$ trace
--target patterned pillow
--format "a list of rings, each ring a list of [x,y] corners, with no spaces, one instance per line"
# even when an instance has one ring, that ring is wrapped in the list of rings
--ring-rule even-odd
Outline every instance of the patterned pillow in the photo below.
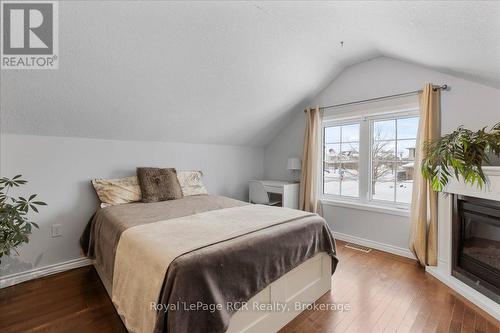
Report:
[[[208,194],[208,193],[202,181],[202,177],[203,175],[201,171],[178,171],[177,176],[184,196],[188,196],[204,194]]]
[[[177,178],[176,170],[173,168],[149,168],[141,167],[137,169],[137,176],[142,194],[142,202],[155,202],[178,199],[182,198],[183,194],[182,193],[181,187]]]
[[[102,204],[101,208],[109,205],[115,205],[140,201],[142,197],[137,177],[133,176],[134,177],[129,177],[117,179],[93,179],[91,182]]]

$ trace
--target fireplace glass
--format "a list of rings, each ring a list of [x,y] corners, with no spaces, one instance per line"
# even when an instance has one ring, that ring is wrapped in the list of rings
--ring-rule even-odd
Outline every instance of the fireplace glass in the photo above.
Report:
[[[452,228],[453,238],[453,264],[452,271],[453,275],[499,303],[500,295],[500,202],[457,195],[454,199],[454,215]]]

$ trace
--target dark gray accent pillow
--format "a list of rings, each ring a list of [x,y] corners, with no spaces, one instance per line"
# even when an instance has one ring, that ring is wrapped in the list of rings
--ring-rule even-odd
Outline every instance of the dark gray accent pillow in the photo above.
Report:
[[[177,177],[176,169],[172,168],[161,168],[139,167],[137,170],[137,175],[142,194],[142,202],[155,202],[178,199],[183,197],[182,190]]]

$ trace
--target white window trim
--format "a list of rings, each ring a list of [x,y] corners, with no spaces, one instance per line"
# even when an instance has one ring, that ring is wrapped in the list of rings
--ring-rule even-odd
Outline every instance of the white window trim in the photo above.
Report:
[[[322,198],[320,200],[323,205],[338,207],[349,208],[380,213],[406,217],[410,217],[410,212],[408,208],[399,208],[392,206],[386,206],[378,204],[369,204],[363,203],[359,201],[335,200]]]
[[[326,205],[345,207],[403,216],[409,216],[410,204],[402,203],[398,203],[372,199],[372,195],[370,191],[372,154],[371,150],[373,145],[372,125],[373,121],[398,117],[399,118],[419,116],[419,107],[417,103],[412,105],[396,106],[391,108],[377,109],[372,109],[368,108],[362,111],[357,110],[354,114],[347,115],[345,114],[327,116],[323,118],[321,126],[321,131],[319,143],[321,155],[318,165],[318,189],[320,201]],[[354,123],[360,123],[360,155],[358,164],[359,184],[359,197],[350,197],[323,193],[323,170],[324,150],[323,148],[325,127],[342,125]],[[361,142],[369,142],[368,147]]]

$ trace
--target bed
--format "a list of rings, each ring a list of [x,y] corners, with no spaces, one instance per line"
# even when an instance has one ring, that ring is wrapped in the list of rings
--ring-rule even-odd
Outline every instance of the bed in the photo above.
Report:
[[[82,249],[94,261],[94,265],[128,331],[142,333],[159,332],[275,332],[304,309],[304,305],[314,301],[330,289],[330,282],[337,263],[335,243],[330,230],[324,220],[318,215],[285,208],[254,205],[217,195],[195,195],[180,199],[153,203],[132,203],[98,209],[81,238]]]

